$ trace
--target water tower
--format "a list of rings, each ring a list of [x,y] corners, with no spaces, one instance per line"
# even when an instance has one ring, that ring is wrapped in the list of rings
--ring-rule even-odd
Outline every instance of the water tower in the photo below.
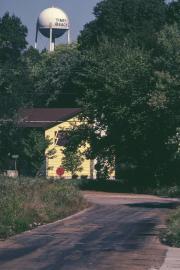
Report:
[[[50,45],[49,47],[50,51],[54,51],[55,47],[55,39],[60,37],[66,33],[67,31],[67,43],[70,44],[70,26],[69,19],[65,12],[58,8],[52,7],[46,9],[41,12],[38,18],[37,22],[36,33],[35,48],[37,48],[38,33],[40,32],[43,36],[47,37],[50,41]]]

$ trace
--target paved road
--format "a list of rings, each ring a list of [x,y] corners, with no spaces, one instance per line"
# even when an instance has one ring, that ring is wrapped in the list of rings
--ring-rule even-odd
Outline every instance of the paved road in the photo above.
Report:
[[[96,204],[83,213],[72,218],[59,222],[41,227],[29,232],[24,233],[9,240],[4,242],[0,242],[0,270],[139,270],[160,269],[166,254],[167,248],[159,243],[157,234],[158,228],[162,226],[167,213],[174,203],[168,200],[162,199],[152,196],[107,194],[103,193],[85,192],[84,195],[90,201]]]

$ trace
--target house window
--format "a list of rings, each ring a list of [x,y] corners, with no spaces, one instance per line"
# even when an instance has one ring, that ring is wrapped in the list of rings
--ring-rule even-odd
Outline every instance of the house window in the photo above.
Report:
[[[56,145],[65,147],[68,143],[69,142],[68,133],[67,131],[59,131],[57,132],[56,130],[55,135],[55,143]]]

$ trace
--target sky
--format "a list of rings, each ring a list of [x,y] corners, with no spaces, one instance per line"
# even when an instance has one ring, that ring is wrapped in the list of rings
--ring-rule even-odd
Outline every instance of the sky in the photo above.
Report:
[[[65,11],[68,15],[70,19],[71,25],[71,37],[72,41],[76,41],[79,34],[85,24],[90,21],[94,18],[93,13],[93,7],[101,0],[0,0],[0,17],[2,17],[7,10],[11,15],[14,14],[20,18],[23,24],[27,26],[28,30],[28,35],[27,40],[30,45],[34,46],[36,23],[38,16],[43,9],[53,6],[59,7]],[[42,49],[48,46],[48,40],[41,35],[39,35],[38,49]],[[65,36],[57,40],[57,43],[65,43]]]

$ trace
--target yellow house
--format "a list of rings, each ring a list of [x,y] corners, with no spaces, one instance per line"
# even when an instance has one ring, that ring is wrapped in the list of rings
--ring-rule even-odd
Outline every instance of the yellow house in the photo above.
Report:
[[[48,149],[47,147],[46,154],[46,176],[49,178],[63,178],[68,179],[72,178],[72,173],[63,168],[62,161],[63,156],[64,156],[62,152],[66,143],[66,131],[68,131],[71,127],[72,129],[72,125],[78,125],[80,124],[76,116],[65,121],[47,129],[46,128],[45,135],[46,139],[51,141],[50,142]],[[93,160],[88,160],[84,158],[81,165],[81,169],[80,171],[76,171],[75,174],[77,178],[94,178],[93,164]],[[84,149],[84,147],[80,149],[79,149],[83,154]]]
[[[39,128],[44,129],[46,139],[50,142],[48,147],[45,152],[46,162],[46,178],[66,179],[73,178],[70,172],[65,170],[62,165],[62,161],[63,155],[62,150],[64,149],[65,143],[66,138],[65,137],[66,131],[70,129],[74,125],[79,125],[80,123],[77,117],[81,110],[78,108],[62,108],[58,109],[38,108],[34,108],[30,109],[25,109],[21,111],[21,125],[24,127],[35,128]],[[83,178],[96,179],[96,171],[94,168],[95,161],[86,159],[84,158],[81,165],[81,171],[76,171],[75,175],[78,178]],[[81,147],[80,152],[82,152],[86,149]]]

